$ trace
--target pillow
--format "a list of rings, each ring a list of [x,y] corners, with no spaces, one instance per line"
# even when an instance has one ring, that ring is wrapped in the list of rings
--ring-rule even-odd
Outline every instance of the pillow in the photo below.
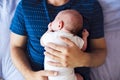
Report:
[[[105,20],[104,21],[105,25],[104,23],[105,27],[105,31],[109,31],[113,30],[111,31],[116,30],[120,30],[120,0],[98,0],[100,3],[103,9],[104,17]]]

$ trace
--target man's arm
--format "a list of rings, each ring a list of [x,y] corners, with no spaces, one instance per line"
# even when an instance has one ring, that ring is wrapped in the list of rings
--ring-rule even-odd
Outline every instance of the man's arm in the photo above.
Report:
[[[98,39],[93,39],[89,42],[91,42],[90,46],[91,44],[91,53],[89,54],[88,52],[87,56],[88,55],[86,58],[86,66],[91,67],[95,67],[99,66],[103,64],[106,58],[107,52],[105,40],[104,38],[100,38]]]
[[[62,40],[67,44],[69,45],[67,47],[58,45],[53,43],[48,43],[48,44],[45,48],[46,51],[45,54],[47,56],[54,60],[58,61],[60,63],[57,63],[49,62],[49,65],[51,65],[59,67],[74,67],[72,68],[77,67],[95,67],[99,66],[103,64],[106,58],[106,46],[104,38],[94,39],[91,40],[91,52],[89,53],[81,51],[79,47],[76,46],[78,45],[74,45],[76,44],[67,38],[63,37],[61,37]]]
[[[47,77],[48,76],[55,76],[59,73],[55,71],[42,70],[38,71],[35,72],[33,71],[32,70],[29,64],[28,59],[25,52],[26,44],[27,37],[25,36],[18,35],[14,33],[11,33],[11,39],[10,44],[11,54],[12,60],[17,69],[22,73],[26,80],[48,80]]]
[[[16,34],[11,32],[11,36],[10,45],[11,54],[12,60],[14,64],[21,73],[26,77],[28,77],[24,75],[27,74],[31,71],[31,68],[27,59],[25,51],[26,42],[26,38],[28,37],[19,35]]]

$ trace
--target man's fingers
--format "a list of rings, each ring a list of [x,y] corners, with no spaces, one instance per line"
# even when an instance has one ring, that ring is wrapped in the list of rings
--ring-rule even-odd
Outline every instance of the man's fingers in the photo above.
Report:
[[[51,71],[45,70],[41,70],[40,73],[41,76],[57,76],[58,74],[58,72],[56,71]]]
[[[69,39],[65,37],[60,36],[62,37],[61,38],[68,46],[72,46],[76,44]]]
[[[57,56],[51,54],[47,52],[44,52],[44,55],[56,61],[59,61],[60,63],[60,58]]]
[[[52,66],[59,67],[63,67],[61,63],[57,62],[48,61],[47,63]]]
[[[49,47],[57,51],[61,51],[64,50],[65,46],[59,45],[52,43],[48,43],[46,47]]]
[[[45,47],[46,52],[48,52],[55,56],[62,57],[62,55],[60,51],[55,50],[51,48]]]
[[[58,62],[56,62],[48,61],[47,63],[52,66],[59,67],[65,67],[69,68],[69,65],[65,63],[66,64],[62,64]]]

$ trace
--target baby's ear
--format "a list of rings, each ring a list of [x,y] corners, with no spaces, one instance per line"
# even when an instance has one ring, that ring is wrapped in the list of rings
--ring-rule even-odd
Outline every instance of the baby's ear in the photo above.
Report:
[[[61,20],[59,23],[59,30],[61,30],[63,28],[64,24],[65,23]]]
[[[51,28],[52,23],[51,21],[48,25],[48,28]]]
[[[48,31],[53,31],[52,28],[52,23],[51,21],[48,25]]]

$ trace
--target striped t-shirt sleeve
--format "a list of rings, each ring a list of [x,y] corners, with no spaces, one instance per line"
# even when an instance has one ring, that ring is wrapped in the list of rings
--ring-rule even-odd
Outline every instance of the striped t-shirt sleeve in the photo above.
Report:
[[[15,13],[15,14],[11,23],[10,30],[14,33],[21,35],[26,35],[26,31],[24,17],[22,7],[22,2],[20,2],[17,7]]]
[[[98,2],[97,0],[94,4],[93,15],[92,14],[90,25],[91,23],[90,35],[91,33],[90,38],[93,39],[104,37],[104,28],[103,30],[104,26],[102,25],[104,25],[103,21],[104,23],[103,18],[103,14],[102,9],[99,3]]]

